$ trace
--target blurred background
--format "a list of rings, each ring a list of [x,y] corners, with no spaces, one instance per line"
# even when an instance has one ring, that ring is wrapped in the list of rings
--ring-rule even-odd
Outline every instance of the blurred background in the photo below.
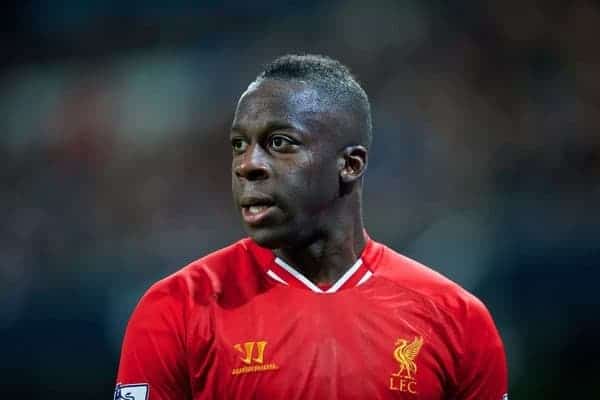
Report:
[[[600,349],[600,297],[598,288],[600,255],[600,6],[592,1],[529,0],[439,1],[432,0],[230,1],[106,1],[27,1],[6,2],[1,14],[0,107],[0,393],[18,394],[18,399],[111,399],[123,331],[134,305],[150,284],[203,255],[244,236],[230,197],[230,151],[227,136],[237,98],[266,62],[286,52],[324,53],[345,62],[361,80],[372,101],[375,136],[365,190],[365,223],[372,237],[446,274],[479,296],[490,308],[505,341],[510,367],[511,399],[565,399],[598,398]]]

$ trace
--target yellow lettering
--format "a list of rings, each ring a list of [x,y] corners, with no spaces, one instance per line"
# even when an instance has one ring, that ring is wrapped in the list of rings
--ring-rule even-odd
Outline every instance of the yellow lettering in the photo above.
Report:
[[[416,391],[416,382],[414,381],[410,381],[407,386],[410,393],[414,394],[418,393]]]
[[[417,394],[416,387],[416,381],[411,379],[402,378],[392,375],[390,378],[390,384],[389,388],[394,391],[407,392],[413,394]]]
[[[262,364],[263,362],[264,351],[267,343],[266,341],[258,341],[260,342],[256,342],[257,349],[256,354],[257,352],[257,356],[252,360],[257,363]]]
[[[408,391],[407,390],[407,388],[406,381],[404,379],[400,379],[400,386],[399,391],[404,392]]]
[[[252,355],[255,343],[256,342],[245,342],[243,345],[243,349],[241,344],[235,344],[233,347],[245,356],[241,357],[240,358],[244,364],[250,365],[252,361]]]
[[[246,366],[232,369],[232,375],[236,375],[251,372],[274,370],[279,368],[275,363],[264,364],[264,355],[267,342],[265,341],[260,341],[256,342],[248,342],[235,344],[233,347],[243,355],[239,357]]]
[[[256,365],[240,367],[241,368],[234,368],[232,371],[232,375],[238,375],[242,374],[255,372],[275,370],[279,369],[278,365],[273,363],[269,363],[271,364]]]

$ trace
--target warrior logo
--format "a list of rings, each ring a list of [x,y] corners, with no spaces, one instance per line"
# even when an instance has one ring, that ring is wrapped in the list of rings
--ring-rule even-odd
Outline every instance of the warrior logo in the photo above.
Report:
[[[280,369],[278,365],[272,362],[265,362],[264,357],[265,349],[267,345],[267,341],[250,341],[248,342],[235,344],[233,348],[242,354],[239,358],[242,362],[243,366],[232,369],[232,375],[236,375],[254,372],[275,370]]]

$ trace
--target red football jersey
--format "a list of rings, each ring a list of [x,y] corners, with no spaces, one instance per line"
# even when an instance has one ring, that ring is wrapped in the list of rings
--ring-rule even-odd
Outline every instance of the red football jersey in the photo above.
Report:
[[[196,261],[152,286],[140,301],[129,322],[122,349],[115,399],[141,400],[230,399],[423,399],[499,400],[507,398],[507,371],[503,345],[490,314],[480,301],[456,284],[428,268],[370,239],[359,259],[336,283],[327,288],[316,286],[291,266],[251,240],[245,239]]]

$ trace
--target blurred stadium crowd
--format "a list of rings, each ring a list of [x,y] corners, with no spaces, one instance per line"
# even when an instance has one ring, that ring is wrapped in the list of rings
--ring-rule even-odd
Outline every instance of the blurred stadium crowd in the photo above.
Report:
[[[204,254],[243,236],[230,196],[228,129],[237,98],[265,63],[284,52],[328,53],[351,67],[370,95],[374,114],[374,141],[366,183],[365,223],[372,237],[450,276],[484,300],[493,313],[506,344],[510,367],[511,397],[528,399],[591,398],[600,391],[598,373],[600,322],[598,285],[600,257],[600,51],[600,7],[592,1],[457,1],[411,0],[274,2],[206,1],[200,6],[181,0],[168,3],[115,1],[47,2],[39,1],[14,2],[0,17],[5,28],[0,76],[0,156],[2,160],[0,206],[0,392],[18,392],[22,398],[111,398],[123,328],[138,298],[151,283]]]

